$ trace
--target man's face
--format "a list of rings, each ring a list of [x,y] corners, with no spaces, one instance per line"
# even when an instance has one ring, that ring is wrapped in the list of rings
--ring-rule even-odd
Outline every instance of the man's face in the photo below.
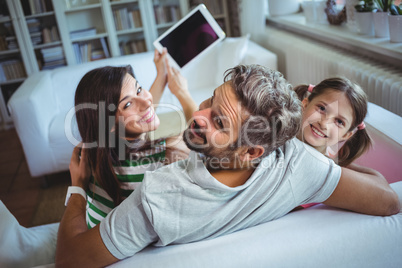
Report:
[[[225,158],[232,160],[235,156],[236,149],[235,142],[238,138],[242,120],[249,114],[242,108],[230,83],[227,82],[216,88],[212,97],[204,101],[193,115],[194,120],[184,133],[183,138],[188,147],[192,150],[203,153],[210,158],[212,157],[220,159]]]

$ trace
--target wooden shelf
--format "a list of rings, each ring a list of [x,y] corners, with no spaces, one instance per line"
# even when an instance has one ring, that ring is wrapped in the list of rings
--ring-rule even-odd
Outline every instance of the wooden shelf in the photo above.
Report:
[[[48,11],[50,12],[39,13],[41,14],[36,14],[25,16],[25,19],[37,18],[49,16],[53,16],[55,15],[54,11]]]
[[[112,6],[125,4],[138,3],[138,0],[123,0],[121,1],[110,1],[110,3]]]
[[[66,8],[65,12],[67,13],[71,13],[84,11],[92,9],[100,8],[102,7],[101,3],[97,3],[95,4],[90,4],[83,6],[68,8]]]

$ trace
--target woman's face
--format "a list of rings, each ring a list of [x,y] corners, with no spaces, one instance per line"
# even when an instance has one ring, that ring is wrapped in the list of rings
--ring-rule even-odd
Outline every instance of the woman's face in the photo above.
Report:
[[[315,97],[310,103],[307,98],[303,100],[303,107],[304,105],[301,135],[298,136],[304,142],[312,146],[322,153],[325,153],[327,147],[334,145],[341,141],[345,141],[353,135],[353,131],[348,131],[353,123],[353,110],[349,101],[343,92],[332,90]]]
[[[127,73],[124,78],[121,92],[116,114],[116,120],[125,127],[126,134],[126,138],[138,138],[143,133],[155,130],[157,129],[160,123],[159,119],[156,114],[153,107],[153,99],[149,91],[145,90],[138,84],[137,80]]]

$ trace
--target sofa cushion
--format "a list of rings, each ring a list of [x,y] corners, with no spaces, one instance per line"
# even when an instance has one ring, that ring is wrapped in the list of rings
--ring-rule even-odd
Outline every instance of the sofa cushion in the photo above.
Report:
[[[181,73],[187,78],[190,91],[201,88],[214,87],[223,83],[223,75],[226,70],[239,64],[245,56],[248,46],[249,35],[243,37],[225,38],[223,41],[201,56],[196,58],[187,65],[182,68]],[[199,102],[201,100],[195,100]]]
[[[227,69],[231,68],[241,63],[246,53],[248,46],[249,39],[250,35],[248,35],[241,37],[236,38],[232,38],[228,37],[218,46],[217,51],[218,59],[218,64],[216,72],[216,79],[215,84],[219,85],[223,83],[224,73]]]
[[[156,76],[156,70],[152,60],[153,56],[153,52],[147,52],[145,53],[139,53],[131,55],[111,58],[86,63],[74,66],[74,67],[69,66],[58,68],[52,71],[51,79],[52,79],[54,98],[57,103],[57,107],[59,107],[61,113],[65,114],[74,106],[74,100],[75,90],[82,77],[89,71],[96,68],[110,65],[111,66],[122,66],[130,64],[133,67],[135,76],[141,84],[144,89],[149,89],[153,82]]]

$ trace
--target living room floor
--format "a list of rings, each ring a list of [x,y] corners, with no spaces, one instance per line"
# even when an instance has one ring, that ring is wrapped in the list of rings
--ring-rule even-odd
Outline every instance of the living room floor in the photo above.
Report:
[[[40,195],[44,185],[44,178],[34,178],[30,175],[21,144],[15,129],[9,129],[11,130],[0,131],[0,145],[2,149],[0,153],[0,199],[15,217],[22,226],[31,228],[34,215],[40,201]],[[63,178],[63,181],[69,180],[66,177],[66,172],[49,176],[48,180],[49,184],[47,187],[52,187],[52,182],[53,180],[57,181],[57,177]]]

